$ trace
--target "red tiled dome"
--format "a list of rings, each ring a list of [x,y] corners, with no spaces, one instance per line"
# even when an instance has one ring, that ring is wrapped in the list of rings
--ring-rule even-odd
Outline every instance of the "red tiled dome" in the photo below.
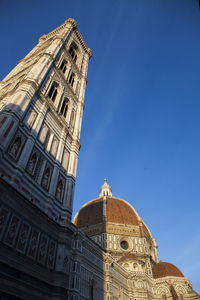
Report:
[[[139,223],[138,217],[133,208],[125,201],[121,199],[112,197],[106,197],[105,206],[105,213],[106,221],[109,222],[128,225],[138,225]],[[103,197],[91,201],[81,208],[79,212],[75,217],[73,223],[79,228],[100,223],[102,223],[104,218],[103,213]]]
[[[153,272],[153,277],[156,278],[160,278],[168,276],[184,277],[184,276],[180,270],[177,267],[170,263],[160,261],[159,263],[154,265],[152,270]]]

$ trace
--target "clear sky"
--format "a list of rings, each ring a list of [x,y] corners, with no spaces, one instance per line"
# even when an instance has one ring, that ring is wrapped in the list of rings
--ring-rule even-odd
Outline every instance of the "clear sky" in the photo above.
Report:
[[[74,214],[86,202],[98,196],[104,177],[108,177],[108,181],[113,191],[113,195],[124,199],[131,203],[146,223],[157,241],[160,259],[175,264],[191,280],[196,291],[200,292],[200,143],[200,11],[197,0],[75,0],[71,1],[63,0],[28,0],[0,0],[0,34],[1,38],[0,59],[0,80],[37,44],[39,37],[60,25],[69,17],[76,19],[78,26],[93,54],[89,66],[81,141],[82,145],[79,158],[74,208]]]

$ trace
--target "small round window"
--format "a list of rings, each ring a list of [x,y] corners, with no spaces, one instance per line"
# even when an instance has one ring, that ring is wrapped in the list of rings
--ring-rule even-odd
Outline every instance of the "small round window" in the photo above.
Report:
[[[125,250],[127,250],[129,246],[127,241],[124,240],[120,242],[121,249],[122,248]]]

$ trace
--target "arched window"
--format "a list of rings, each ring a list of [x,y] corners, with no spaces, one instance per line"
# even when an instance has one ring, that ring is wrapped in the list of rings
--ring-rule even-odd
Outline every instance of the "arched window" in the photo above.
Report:
[[[48,97],[54,102],[56,98],[57,94],[58,83],[54,82],[53,82],[50,89],[48,93]]]
[[[70,75],[69,79],[69,83],[73,88],[74,82],[75,74],[72,72]]]
[[[64,59],[61,64],[60,66],[60,70],[64,73],[62,74],[65,74],[67,66],[67,63],[65,59]]]
[[[64,98],[61,108],[60,113],[65,117],[66,117],[68,108],[68,102],[69,102],[68,98]]]
[[[75,63],[77,60],[77,50],[78,48],[74,42],[73,41],[69,49],[69,52],[71,56]]]

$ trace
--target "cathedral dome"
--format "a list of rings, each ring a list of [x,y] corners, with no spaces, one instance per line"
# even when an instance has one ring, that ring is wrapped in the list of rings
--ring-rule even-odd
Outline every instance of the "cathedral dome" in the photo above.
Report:
[[[170,276],[180,277],[184,277],[184,276],[180,270],[177,267],[170,263],[160,261],[160,262],[154,265],[152,270],[153,272],[153,277],[156,278],[160,278]]]
[[[121,199],[109,196],[104,197],[106,198],[101,197],[93,200],[84,205],[75,217],[74,220],[74,224],[79,228],[83,227],[97,224],[105,221],[119,224],[130,225],[139,225],[139,218],[137,214],[131,206],[125,201]]]
[[[112,191],[110,187],[107,183],[107,179],[104,179],[104,183],[100,190],[99,198],[90,201],[84,205],[76,215],[73,222],[78,228],[82,228],[88,235],[93,234],[93,228],[98,225],[101,231],[103,232],[108,224],[115,224],[119,230],[122,230],[122,226],[128,228],[127,225],[135,227],[135,232],[138,232],[138,236],[148,236],[151,240],[151,233],[147,227],[138,215],[134,208],[127,202],[125,200],[118,198],[112,196]],[[133,230],[130,232],[134,232],[134,228]]]

